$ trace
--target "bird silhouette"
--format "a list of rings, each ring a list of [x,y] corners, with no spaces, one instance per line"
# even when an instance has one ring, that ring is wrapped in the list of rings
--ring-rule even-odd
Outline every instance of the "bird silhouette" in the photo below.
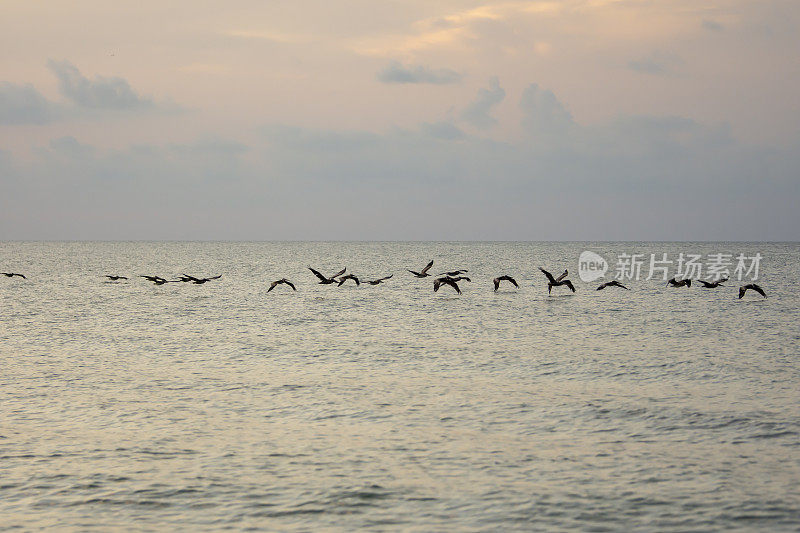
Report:
[[[369,284],[372,285],[377,285],[393,277],[393,275],[390,275],[385,277],[374,280],[364,280],[364,282]]]
[[[422,270],[418,272],[408,269],[407,270],[418,278],[422,278],[431,276],[427,272],[432,266],[434,262],[432,259]]]
[[[709,282],[702,280],[696,280],[704,286],[704,288],[716,288],[718,287],[725,282],[728,281],[728,278],[723,278],[717,281]]]
[[[754,283],[744,285],[739,288],[739,293],[738,298],[741,299],[743,298],[747,290],[751,289],[756,292],[760,294],[765,298],[767,298],[765,291],[758,285]]]
[[[308,269],[320,280],[318,284],[332,284],[339,281],[335,279],[345,273],[346,268],[342,269],[337,273],[330,277],[326,277],[318,271],[314,269],[309,266]]]
[[[348,280],[352,280],[355,282],[356,286],[360,286],[360,282],[359,278],[352,274],[348,274],[339,278],[338,286],[340,287]]]
[[[565,279],[568,273],[566,269],[558,278],[554,278],[549,272],[540,267],[539,266],[539,270],[547,277],[548,281],[548,294],[550,294],[553,287],[564,285],[567,286],[574,294],[575,290],[573,285],[569,279]]]
[[[625,286],[618,281],[617,280],[613,280],[608,282],[604,283],[599,286],[598,286],[596,290],[600,291],[608,287],[619,287],[626,290],[631,290]]]
[[[674,287],[683,287],[681,286],[691,287],[691,284],[692,280],[690,279],[683,279],[679,281],[674,277],[668,281],[666,285],[671,285]]]
[[[507,275],[503,275],[493,279],[494,289],[495,293],[498,289],[501,281],[507,281],[514,285],[515,287],[519,287],[515,279]]]
[[[292,288],[295,292],[297,290],[294,284],[291,283],[288,279],[284,278],[272,282],[267,292],[268,292],[272,291],[275,287],[281,284],[285,284]]]
[[[445,276],[434,280],[434,292],[437,292],[442,285],[448,285],[455,289],[458,294],[462,294],[462,293],[457,283],[462,280],[471,281],[467,278],[456,278]]]

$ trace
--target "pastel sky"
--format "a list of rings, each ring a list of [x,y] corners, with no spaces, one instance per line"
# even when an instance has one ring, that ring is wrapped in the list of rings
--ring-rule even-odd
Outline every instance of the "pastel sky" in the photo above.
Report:
[[[666,240],[800,240],[800,3],[796,0],[676,0],[424,1],[410,0],[296,1],[46,2],[4,0],[0,12],[0,239],[113,239]]]

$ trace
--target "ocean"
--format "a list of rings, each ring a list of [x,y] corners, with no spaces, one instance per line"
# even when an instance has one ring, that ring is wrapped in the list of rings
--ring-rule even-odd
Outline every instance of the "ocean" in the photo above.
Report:
[[[162,531],[253,530],[276,531],[765,531],[797,531],[800,527],[800,262],[800,245],[793,243],[240,242],[0,242],[0,271],[24,273],[28,279],[0,277],[0,530]],[[731,280],[718,289],[668,287],[660,274],[648,279],[651,258],[674,261],[693,254],[707,263],[718,254],[730,259]],[[622,279],[630,291],[580,281],[578,256],[588,249],[608,261],[607,281],[628,256],[642,257],[641,276]],[[757,282],[768,298],[750,291],[740,301],[734,271],[739,255],[760,260]],[[434,292],[431,278],[417,279],[405,269],[420,270],[433,259],[432,273],[467,268],[460,295],[447,285]],[[330,275],[343,268],[365,279],[394,276],[380,285],[319,285],[308,265]],[[172,283],[157,286],[138,276],[156,274],[171,280],[182,274],[223,277],[204,284]],[[567,268],[577,292],[556,286],[550,296],[540,266],[557,275]],[[491,279],[502,274],[514,276],[520,288],[506,284],[494,293]],[[268,294],[269,282],[285,277],[296,283],[297,292],[282,284]],[[127,275],[128,281],[108,282],[105,274]]]

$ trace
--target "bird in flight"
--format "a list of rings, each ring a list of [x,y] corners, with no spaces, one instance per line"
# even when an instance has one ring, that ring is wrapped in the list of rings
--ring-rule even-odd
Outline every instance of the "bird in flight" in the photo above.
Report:
[[[515,287],[519,287],[515,279],[507,275],[503,275],[498,277],[493,280],[494,288],[495,293],[498,289],[501,281],[507,281],[514,285]]]
[[[607,282],[600,285],[596,290],[602,290],[606,288],[607,287],[619,287],[626,290],[631,290],[625,286],[618,281],[617,280],[613,280],[608,282]]]
[[[342,286],[347,280],[353,280],[357,286],[361,285],[360,284],[360,280],[356,276],[352,274],[348,274],[339,278],[338,286]]]
[[[438,275],[442,276],[445,276],[454,277],[468,272],[468,270],[464,269],[460,269],[462,270],[458,270],[442,273]]]
[[[562,274],[555,278],[547,271],[540,267],[539,266],[539,270],[547,277],[548,281],[548,294],[550,294],[553,287],[564,285],[567,286],[574,294],[575,289],[571,281],[567,279],[565,279],[568,273],[566,269]]]
[[[281,278],[283,279],[277,280],[272,282],[267,292],[269,292],[273,290],[276,286],[281,284],[285,284],[292,288],[292,289],[296,291],[297,290],[294,284],[293,284],[287,279],[285,278]]]
[[[223,275],[219,275],[207,278],[197,278],[186,274],[182,274],[182,276],[178,281],[189,281],[195,284],[203,284],[209,281],[221,278]]]
[[[27,279],[25,275],[18,273],[11,273],[3,272],[0,274],[2,274],[10,278],[17,276],[23,279]]]
[[[384,281],[389,279],[393,277],[393,275],[390,275],[385,277],[374,280],[364,280],[364,282],[369,284],[372,285],[377,285],[383,282]]]
[[[330,277],[326,277],[318,271],[314,269],[309,266],[309,270],[320,280],[318,284],[331,284],[339,281],[335,279],[345,273],[346,267],[337,273]]]
[[[177,282],[180,280],[167,280],[159,276],[154,276],[140,275],[140,277],[144,278],[156,284],[157,285],[162,285],[166,283],[173,282]]]
[[[765,298],[767,298],[765,291],[758,285],[754,283],[750,284],[746,284],[739,288],[739,294],[738,298],[741,299],[743,298],[747,290],[751,289],[760,294]]]
[[[681,286],[691,287],[691,284],[692,280],[690,279],[684,279],[679,281],[674,277],[668,281],[666,285],[671,285],[674,287],[683,287]]]
[[[469,278],[463,277],[459,277],[455,278],[447,276],[441,277],[434,280],[434,292],[437,292],[442,285],[448,285],[454,288],[458,294],[462,294],[462,293],[457,283],[462,280],[471,281]]]
[[[128,278],[124,276],[110,275],[104,275],[112,281],[124,280],[128,280]]]
[[[422,270],[418,272],[408,269],[407,270],[418,278],[422,278],[430,276],[427,272],[432,266],[434,262],[432,259]]]
[[[710,282],[709,282],[702,280],[696,280],[700,283],[706,288],[716,288],[725,282],[728,281],[728,278],[723,278],[716,281]]]

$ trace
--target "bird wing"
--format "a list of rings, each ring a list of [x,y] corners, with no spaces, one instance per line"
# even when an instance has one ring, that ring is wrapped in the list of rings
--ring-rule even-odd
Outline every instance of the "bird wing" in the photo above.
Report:
[[[562,283],[569,287],[574,294],[575,290],[575,289],[573,285],[570,280],[566,280]]]
[[[569,271],[565,269],[565,270],[557,279],[556,277],[556,282],[558,282],[562,280],[567,276],[568,272]]]
[[[685,280],[686,284],[687,287],[691,287],[691,283],[692,281],[691,279],[687,279]]]
[[[287,280],[285,280],[284,283],[291,287],[295,292],[297,290],[294,284]]]
[[[344,274],[346,270],[346,267],[345,267],[337,273],[333,275],[332,275],[330,279],[333,279],[338,277]]]
[[[556,281],[551,274],[547,271],[540,267],[539,266],[539,270],[546,276],[550,283],[555,283]]]
[[[519,288],[518,284],[515,279],[509,276],[507,277],[507,281],[511,282],[516,288]]]
[[[443,282],[439,279],[435,279],[437,280],[434,280],[434,292],[437,292],[442,283]]]
[[[495,278],[493,281],[494,287],[494,291],[497,291],[499,287],[499,285],[501,278]]]
[[[387,280],[393,277],[393,274],[379,279],[374,281],[379,282]]]
[[[276,281],[272,282],[267,292],[269,292],[275,288],[281,281]]]
[[[406,269],[408,271],[416,276],[421,276],[421,273],[413,271],[414,270]]]
[[[766,298],[767,297],[763,289],[759,286],[755,284],[752,284],[750,288],[751,288]]]
[[[706,288],[712,288],[716,286],[714,283],[710,283],[703,280],[697,280]]]
[[[606,282],[597,287],[597,289],[595,289],[599,291],[602,290],[608,286],[610,282]]]
[[[426,266],[426,267],[422,269],[420,273],[423,274],[427,272],[432,266],[434,262],[432,259]]]
[[[739,288],[739,292],[738,297],[740,299],[742,299],[747,289],[747,287],[743,287],[745,286]]]
[[[207,278],[205,279],[210,280],[218,279],[222,277],[222,275],[218,275],[213,277]]]
[[[458,294],[462,294],[460,289],[455,281],[451,279],[448,279],[444,281],[446,283],[453,287],[457,292]]]
[[[312,273],[322,281],[328,281],[328,278],[327,278],[318,271],[310,267],[307,267]]]
[[[626,290],[630,290],[630,289],[622,284],[617,282],[617,286],[618,286]]]

